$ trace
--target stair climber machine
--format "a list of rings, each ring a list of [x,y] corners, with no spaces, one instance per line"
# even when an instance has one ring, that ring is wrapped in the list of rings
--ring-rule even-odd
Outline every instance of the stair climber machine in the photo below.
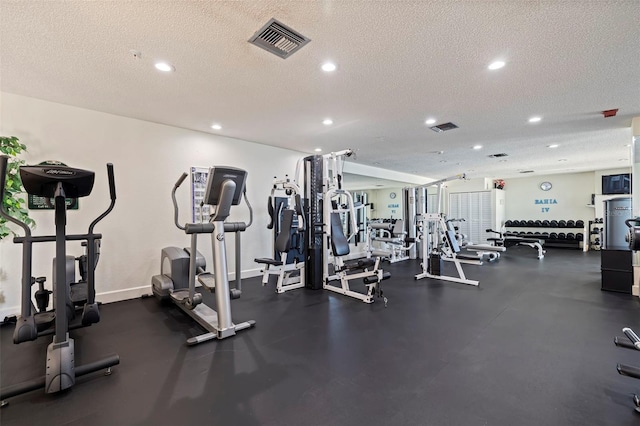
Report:
[[[90,224],[86,234],[66,234],[66,211],[65,198],[76,198],[88,196],[92,192],[95,176],[95,172],[54,164],[20,166],[20,175],[26,192],[31,195],[54,199],[56,235],[44,236],[33,236],[27,225],[9,215],[0,204],[0,216],[23,229],[25,237],[14,237],[14,243],[22,244],[22,290],[20,315],[17,319],[13,339],[16,344],[36,340],[39,336],[53,335],[53,342],[47,347],[46,376],[0,389],[0,399],[6,404],[5,399],[44,387],[46,393],[54,393],[73,387],[76,378],[100,370],[106,370],[106,375],[110,375],[112,366],[119,364],[119,356],[114,354],[100,360],[84,365],[77,365],[74,358],[74,339],[69,337],[68,331],[100,322],[100,316],[95,289],[95,271],[101,234],[94,233],[95,226],[111,212],[115,205],[116,196],[113,164],[107,164],[108,181],[111,201],[109,207]],[[53,291],[45,289],[45,277],[32,278],[32,244],[55,241],[55,249]],[[75,258],[66,255],[66,241],[81,241],[86,247],[86,260],[80,259],[82,281],[74,283]],[[4,198],[7,175],[8,157],[3,155],[0,159],[0,199]],[[35,293],[36,307],[32,301],[32,285],[37,283],[39,288]],[[47,310],[51,293],[53,296],[53,310]]]
[[[351,149],[322,155],[307,156],[298,163],[297,178],[302,163],[304,168],[305,196],[308,230],[306,239],[307,257],[305,286],[312,289],[324,289],[358,299],[366,303],[373,303],[375,296],[383,299],[386,307],[387,300],[382,291],[381,281],[390,278],[391,274],[380,269],[380,257],[352,259],[350,254],[349,240],[355,237],[358,232],[353,198],[350,192],[342,188],[343,172],[343,164],[346,158],[354,154]],[[361,279],[364,284],[365,292],[354,291],[350,286],[351,281]],[[344,231],[345,221],[349,229],[347,238]]]
[[[236,324],[232,321],[230,300],[241,297],[241,287],[230,288],[228,276],[225,240],[225,232],[242,232],[251,225],[253,218],[253,211],[247,199],[245,185],[248,172],[237,168],[216,166],[209,169],[204,203],[211,206],[213,212],[208,223],[187,223],[183,226],[178,223],[179,211],[175,193],[188,175],[184,172],[174,186],[171,193],[174,209],[174,221],[176,226],[192,237],[190,248],[166,247],[161,250],[161,274],[152,277],[152,292],[160,300],[171,300],[208,332],[187,339],[187,345],[194,345],[214,339],[222,339],[235,335],[238,331],[255,326],[255,321],[251,320]],[[197,239],[199,234],[207,234],[211,236],[213,259],[213,273],[206,271],[206,260],[197,250]],[[229,215],[232,205],[238,205],[243,196],[249,210],[251,222],[225,222]],[[216,311],[204,303],[202,294],[195,290],[196,278],[201,285],[203,290],[215,293]],[[240,265],[239,238],[236,238],[236,283],[240,282],[241,270]]]
[[[272,188],[271,195],[268,200],[268,210],[271,222],[266,226],[274,232],[274,258],[256,258],[255,262],[263,266],[263,274],[262,283],[265,287],[269,282],[269,277],[273,275],[277,276],[276,293],[282,293],[291,290],[305,287],[305,259],[304,242],[305,222],[300,187],[286,176],[284,180],[275,180]],[[275,196],[283,191],[286,197]]]

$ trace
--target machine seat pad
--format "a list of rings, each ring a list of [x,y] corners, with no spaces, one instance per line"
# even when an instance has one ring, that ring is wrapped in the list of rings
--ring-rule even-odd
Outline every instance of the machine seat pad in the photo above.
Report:
[[[456,256],[458,259],[469,260],[479,260],[479,258],[477,255],[467,254],[463,254],[457,253]]]
[[[256,258],[253,260],[257,263],[261,264],[265,264],[275,266],[280,266],[284,264],[282,263],[284,262],[273,259],[267,258]]]
[[[344,264],[344,268],[342,269],[362,269],[375,266],[376,260],[372,258],[365,258],[361,259],[357,259],[345,262]]]
[[[498,247],[490,245],[467,245],[464,247],[470,250],[484,251],[488,251],[503,252],[507,250],[506,249],[505,247]]]
[[[525,238],[521,238],[517,237],[515,238],[511,237],[506,239],[508,240],[508,241],[516,243],[539,243],[542,241],[539,239]]]
[[[378,280],[377,275],[373,275],[363,278],[363,280],[365,284],[374,284],[378,282]],[[389,272],[383,272],[383,273],[381,281],[387,280],[391,277],[391,273]]]
[[[374,241],[378,241],[392,244],[401,245],[403,244],[403,241],[397,237],[376,237],[371,239]]]
[[[198,274],[197,278],[199,283],[207,290],[210,292],[214,292],[215,290],[215,275],[209,272],[204,272],[199,274]]]

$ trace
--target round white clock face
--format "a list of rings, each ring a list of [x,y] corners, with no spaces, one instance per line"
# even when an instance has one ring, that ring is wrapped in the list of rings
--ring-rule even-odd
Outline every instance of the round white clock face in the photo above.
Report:
[[[549,182],[544,182],[540,184],[540,189],[544,191],[547,191],[551,189],[552,188],[552,184]]]
[[[391,199],[395,199],[396,198],[396,194],[395,192],[391,192],[389,195]]]

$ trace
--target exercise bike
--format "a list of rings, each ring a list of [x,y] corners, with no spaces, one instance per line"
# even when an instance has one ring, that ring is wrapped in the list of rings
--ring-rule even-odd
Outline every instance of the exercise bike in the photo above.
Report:
[[[194,345],[214,339],[221,339],[235,335],[237,331],[255,326],[255,321],[251,320],[236,324],[232,321],[230,300],[239,298],[241,294],[240,288],[230,289],[228,278],[225,239],[225,232],[242,232],[250,225],[243,222],[226,222],[232,205],[238,205],[243,195],[252,217],[252,209],[247,200],[245,188],[247,172],[236,168],[215,166],[209,170],[204,202],[213,208],[209,223],[188,223],[181,225],[178,221],[179,211],[175,193],[187,177],[187,173],[183,173],[174,186],[171,195],[174,207],[174,224],[192,238],[190,248],[166,247],[161,251],[161,274],[152,277],[152,292],[161,301],[170,300],[203,327],[207,332],[187,340],[187,345]],[[197,237],[201,234],[210,234],[214,261],[214,273],[206,272],[206,260],[197,250]],[[205,304],[202,294],[195,290],[196,278],[204,290],[215,294],[217,311]],[[236,252],[236,280],[238,281],[241,274],[239,263],[240,252]],[[236,238],[236,250],[239,246],[239,238]]]

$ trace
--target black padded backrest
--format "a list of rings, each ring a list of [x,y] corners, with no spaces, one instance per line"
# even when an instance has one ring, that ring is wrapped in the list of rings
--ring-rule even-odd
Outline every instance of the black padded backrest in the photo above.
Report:
[[[306,230],[306,225],[303,211],[301,195],[297,194],[295,196],[295,211],[298,216],[299,216],[299,220],[298,229],[301,230]]]
[[[282,219],[281,224],[280,231],[276,238],[275,243],[275,249],[280,253],[289,251],[290,247],[291,233],[290,233],[293,223],[294,210],[286,209],[282,211]]]
[[[274,224],[275,212],[274,214],[273,198],[269,195],[268,202],[268,213],[270,218],[270,222],[267,226],[268,229],[273,229]]]
[[[446,233],[446,237],[448,241],[450,246],[455,253],[458,253],[460,250],[460,248],[455,237],[455,231],[450,231],[449,229]]]
[[[394,224],[392,230],[392,235],[397,236],[398,236],[404,233],[404,226],[403,221],[402,219],[398,219]]]
[[[332,249],[334,256],[343,256],[349,254],[350,252],[348,241],[344,234],[342,224],[339,213],[331,213],[331,239]]]

